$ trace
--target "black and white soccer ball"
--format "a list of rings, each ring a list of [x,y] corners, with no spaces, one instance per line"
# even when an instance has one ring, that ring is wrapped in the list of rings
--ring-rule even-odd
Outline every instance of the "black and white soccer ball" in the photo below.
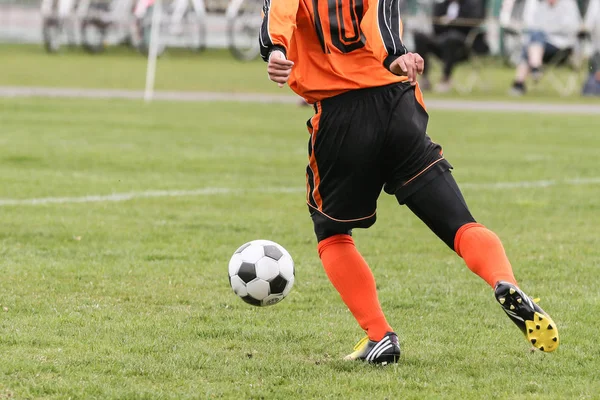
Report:
[[[268,306],[281,302],[290,292],[294,283],[295,275],[293,259],[284,247],[274,242],[267,240],[254,240],[239,247],[232,256],[229,263],[229,281],[234,293],[247,303],[256,306]]]

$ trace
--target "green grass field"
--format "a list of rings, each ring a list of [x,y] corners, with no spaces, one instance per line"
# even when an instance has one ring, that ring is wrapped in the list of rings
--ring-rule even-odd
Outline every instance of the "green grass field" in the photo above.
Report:
[[[5,45],[0,44],[0,59],[2,63],[0,72],[0,86],[29,86],[124,89],[144,90],[147,60],[138,53],[126,48],[111,48],[104,54],[93,56],[77,49],[67,50],[59,54],[47,55],[41,46]],[[245,63],[234,60],[228,51],[214,50],[198,53],[175,50],[170,50],[157,61],[156,90],[241,92],[294,95],[288,88],[280,89],[267,78],[265,63],[261,59]],[[428,97],[445,98],[486,99],[519,101],[600,103],[599,99],[580,97],[581,82],[586,74],[582,70],[575,91],[567,96],[561,96],[547,80],[538,86],[532,87],[526,97],[516,99],[508,96],[507,92],[514,78],[514,69],[504,66],[497,60],[487,60],[481,75],[482,81],[469,93],[462,94],[455,92],[445,94],[429,93]],[[456,68],[455,83],[459,86],[468,83],[471,70],[470,64],[461,64]],[[438,80],[441,68],[437,62],[433,67],[432,78],[435,84]],[[557,75],[567,77],[568,71],[564,70]]]
[[[598,399],[600,360],[597,333],[600,317],[598,216],[600,191],[598,117],[431,111],[429,134],[442,145],[475,217],[501,236],[523,290],[538,298],[559,326],[562,345],[555,353],[531,352],[527,342],[498,306],[489,287],[475,275],[413,215],[388,195],[381,195],[376,226],[354,232],[356,243],[375,273],[384,310],[400,337],[403,354],[399,364],[383,368],[340,360],[363,334],[322,271],[304,197],[307,134],[305,123],[312,110],[289,105],[183,103],[52,99],[0,99],[0,399],[325,399]],[[244,242],[261,237],[277,241],[288,249],[296,264],[296,284],[284,302],[268,308],[251,307],[236,297],[228,285],[227,266],[232,252]],[[126,202],[87,197],[123,193],[134,197]],[[21,85],[13,66],[10,80],[3,76],[0,84]],[[145,198],[156,191],[199,191]],[[80,77],[82,87],[95,87],[95,83]]]

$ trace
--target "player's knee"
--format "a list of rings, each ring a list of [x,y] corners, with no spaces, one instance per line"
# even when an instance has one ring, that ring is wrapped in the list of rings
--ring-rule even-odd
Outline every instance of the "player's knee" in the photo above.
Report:
[[[329,218],[322,214],[311,209],[311,218],[313,222],[314,227],[314,231],[318,242],[322,241],[336,235],[345,235],[352,236],[352,227],[348,223],[334,220]]]
[[[440,173],[434,170],[430,170],[420,178],[425,184],[417,187],[416,191],[406,198],[399,196],[403,193],[397,193],[396,196],[400,204],[404,203],[427,224],[430,228],[451,250],[455,251],[455,239],[458,231],[466,224],[476,222],[469,210],[457,184],[448,169]],[[428,174],[434,175],[432,178]]]
[[[345,235],[352,236],[352,229],[348,229],[341,228],[335,229],[335,228],[319,226],[315,225],[315,233],[317,240],[319,243],[334,236],[339,235]]]
[[[347,233],[340,233],[329,236],[325,239],[319,241],[317,247],[318,252],[321,259],[325,250],[331,246],[338,247],[335,245],[349,245],[354,246],[354,242],[352,237]]]

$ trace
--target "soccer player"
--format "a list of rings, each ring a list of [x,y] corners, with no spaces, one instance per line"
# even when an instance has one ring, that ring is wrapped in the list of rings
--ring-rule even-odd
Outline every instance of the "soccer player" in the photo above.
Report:
[[[468,268],[478,275],[494,289],[496,298],[506,313],[521,330],[531,344],[543,351],[554,351],[559,343],[556,323],[519,288],[501,242],[495,234],[473,218],[450,171],[452,166],[444,157],[440,145],[432,141],[426,133],[428,117],[417,80],[425,65],[418,54],[408,52],[401,40],[403,30],[399,10],[399,0],[265,0],[259,41],[270,79],[281,87],[287,83],[297,93],[314,106],[315,114],[307,123],[309,132],[307,178],[307,202],[318,243],[317,249],[327,276],[367,336],[346,359],[385,364],[398,361],[400,349],[397,335],[387,321],[379,302],[374,277],[368,265],[356,248],[352,236],[352,228],[369,228],[375,223],[377,200],[382,189],[396,197],[399,204],[406,205],[451,249],[463,258]]]

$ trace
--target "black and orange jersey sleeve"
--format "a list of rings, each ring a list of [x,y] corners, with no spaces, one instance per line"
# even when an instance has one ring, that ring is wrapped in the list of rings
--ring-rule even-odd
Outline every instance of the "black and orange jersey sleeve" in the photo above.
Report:
[[[402,55],[408,53],[401,39],[402,35],[403,27],[400,16],[400,0],[370,0],[366,11],[361,22],[361,30],[365,36],[367,48],[379,59],[388,70],[391,63]]]
[[[275,49],[280,50],[285,54],[287,54],[292,36],[296,27],[296,16],[299,4],[299,0],[264,0],[262,15],[262,21],[259,38],[261,55],[264,61],[268,61],[269,54]]]

